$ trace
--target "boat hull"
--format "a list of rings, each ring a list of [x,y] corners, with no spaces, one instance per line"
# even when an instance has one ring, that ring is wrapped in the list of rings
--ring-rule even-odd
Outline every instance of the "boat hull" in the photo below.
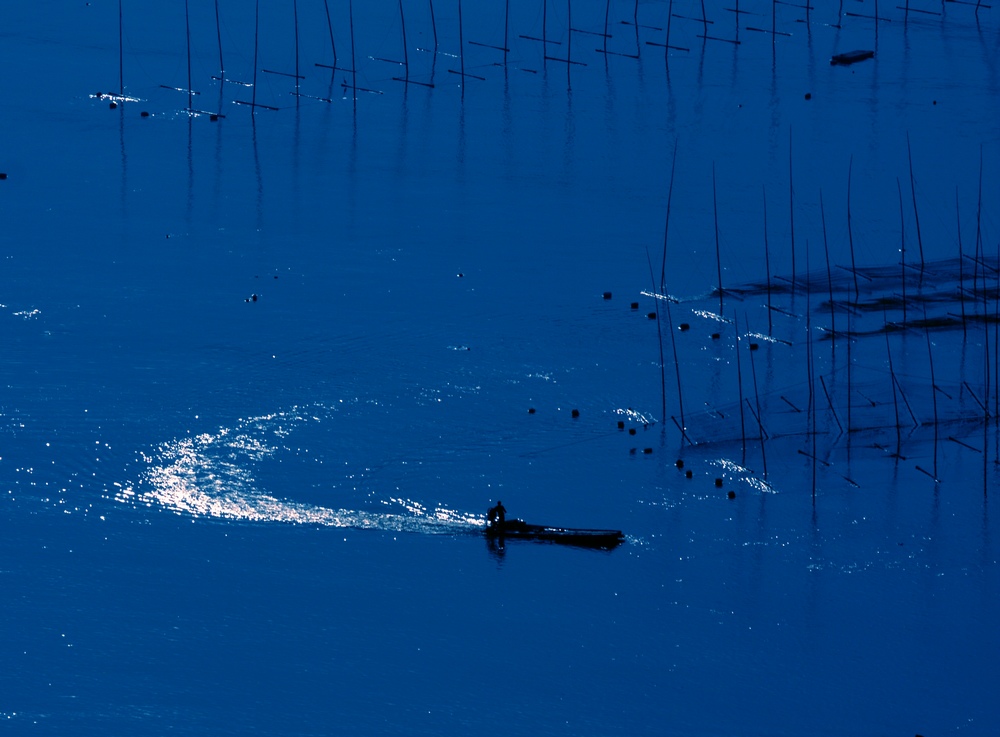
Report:
[[[566,528],[529,524],[517,519],[487,527],[485,531],[486,538],[502,542],[508,540],[526,540],[600,549],[611,549],[625,541],[621,531],[617,530]]]

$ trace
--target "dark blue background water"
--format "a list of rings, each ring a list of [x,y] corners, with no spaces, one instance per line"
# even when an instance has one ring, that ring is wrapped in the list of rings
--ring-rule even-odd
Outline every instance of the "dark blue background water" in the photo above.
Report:
[[[933,332],[942,432],[908,426],[896,459],[888,355],[921,421],[934,417],[925,335],[916,329],[854,340],[853,379],[873,405],[846,391],[846,340],[822,340],[830,316],[818,294],[775,292],[769,341],[762,202],[767,197],[770,274],[791,275],[790,138],[798,277],[809,267],[824,291],[822,216],[833,264],[848,265],[847,172],[857,264],[899,269],[901,194],[906,261],[919,261],[906,146],[913,152],[921,246],[936,267],[908,288],[911,321],[919,292],[935,316],[986,307],[959,292],[956,192],[965,254],[997,252],[997,28],[994,10],[916,1],[909,17],[883,2],[875,60],[832,68],[830,54],[876,45],[874,23],[825,4],[810,11],[779,5],[773,48],[769,2],[741,3],[740,45],[700,38],[702,23],[674,17],[668,68],[659,30],[632,27],[633,3],[611,2],[608,51],[594,35],[572,33],[572,65],[542,58],[540,4],[513,2],[506,70],[500,52],[466,43],[462,86],[456,5],[436,4],[439,51],[434,55],[428,6],[406,3],[410,76],[434,88],[395,82],[402,54],[398,5],[371,2],[354,7],[357,85],[383,93],[351,92],[352,75],[314,67],[332,61],[323,2],[298,2],[302,82],[258,71],[257,101],[281,109],[250,111],[251,87],[220,83],[214,3],[190,3],[193,107],[225,118],[185,112],[187,72],[184,4],[124,7],[124,105],[112,111],[98,93],[118,92],[118,3],[9,3],[0,11],[2,267],[0,271],[0,493],[0,714],[12,734],[461,734],[493,728],[516,734],[604,735],[995,734],[997,685],[996,425],[978,420],[995,338],[978,324]],[[492,551],[481,537],[482,511],[497,498],[528,521],[625,530],[627,543],[611,553],[514,543]],[[682,390],[695,447],[682,443],[667,315],[652,321],[673,147],[677,156],[665,274],[675,328]],[[226,1],[219,4],[227,79],[253,79],[253,7]],[[294,72],[295,52],[291,4],[262,2],[258,68]],[[754,362],[771,440],[744,452],[738,429],[737,345],[745,393],[751,393],[748,333],[762,343]],[[835,400],[819,422],[815,488],[806,407],[806,337]],[[463,40],[503,45],[503,5],[466,3]],[[885,320],[902,320],[901,282],[864,280],[864,298],[889,305]],[[348,8],[331,4],[339,66],[350,68]],[[713,164],[715,169],[726,320],[717,321]],[[605,3],[575,2],[572,27],[602,32]],[[709,35],[735,40],[734,13],[711,1]],[[546,31],[567,55],[567,7],[550,3]],[[640,24],[666,28],[667,3],[639,3]],[[835,267],[836,300],[851,301],[850,273]],[[857,328],[879,329],[883,313],[856,311]],[[700,18],[700,3],[676,1],[674,14]],[[835,430],[851,400],[855,433]],[[873,3],[850,1],[844,11],[871,15]],[[659,324],[668,372],[661,391]],[[977,219],[981,151],[984,207]]]

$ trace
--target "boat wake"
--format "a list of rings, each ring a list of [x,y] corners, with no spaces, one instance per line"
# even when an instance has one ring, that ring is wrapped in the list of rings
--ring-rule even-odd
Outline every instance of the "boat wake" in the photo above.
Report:
[[[418,502],[398,497],[380,500],[384,509],[362,510],[335,508],[284,499],[259,489],[252,469],[286,449],[283,441],[297,426],[320,420],[307,407],[294,409],[242,420],[233,427],[167,441],[140,457],[144,467],[134,484],[115,484],[115,501],[135,507],[157,507],[193,517],[252,523],[279,523],[431,534],[458,534],[481,530],[486,525],[482,515],[462,512],[441,507],[429,508]]]

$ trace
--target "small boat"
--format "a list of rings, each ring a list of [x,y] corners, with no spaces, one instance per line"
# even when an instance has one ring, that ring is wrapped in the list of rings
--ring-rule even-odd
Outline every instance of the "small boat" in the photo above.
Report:
[[[564,528],[530,524],[518,519],[510,519],[487,526],[484,533],[489,540],[501,543],[509,539],[518,539],[540,541],[582,547],[610,550],[624,541],[623,533],[618,530]]]
[[[872,50],[857,50],[838,54],[831,56],[830,65],[847,65],[873,58],[876,53]]]

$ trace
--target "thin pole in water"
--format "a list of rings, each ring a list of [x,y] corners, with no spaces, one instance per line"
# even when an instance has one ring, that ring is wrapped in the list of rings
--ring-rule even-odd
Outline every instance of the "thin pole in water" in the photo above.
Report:
[[[352,81],[352,93],[355,109],[357,102],[356,71],[356,66],[355,40],[353,18],[353,0],[349,0],[349,20],[351,44],[351,59]]]
[[[187,82],[188,104],[188,110],[192,110],[192,84],[191,61],[190,31],[189,16],[189,0],[185,0],[185,17],[186,35],[187,57]]]
[[[964,267],[963,263],[964,259],[962,242],[961,237],[961,225],[958,188],[956,185],[956,211],[959,260],[959,299],[961,311],[963,332],[963,339],[967,334],[964,292]]]
[[[504,38],[504,65],[507,66],[507,59],[509,51],[509,44],[508,40],[509,32],[509,4],[510,0],[505,0],[505,15]]]
[[[902,300],[902,309],[903,323],[906,324],[907,297],[906,299],[906,273],[905,250],[905,225],[900,181],[897,176],[897,187],[899,200],[901,233],[900,251],[901,257],[901,278]],[[961,256],[960,258],[960,270],[961,268]]]
[[[821,219],[823,236],[828,288],[828,295],[830,303],[831,331],[832,354],[835,355],[836,338],[835,313],[829,252],[825,219],[825,211],[822,190],[820,190]]]
[[[901,447],[901,428],[899,418],[898,400],[896,390],[897,383],[894,371],[893,363],[888,334],[888,324],[886,310],[883,304],[884,334],[889,366],[893,399],[895,422],[895,428],[897,443],[895,455],[897,459],[900,457]]]
[[[259,29],[259,8],[260,0],[256,0],[255,7],[255,28],[254,51],[254,57],[252,103],[251,113],[255,115],[256,109],[257,72],[258,65]]]
[[[687,440],[686,431],[686,424],[684,416],[681,380],[676,344],[673,328],[670,301],[666,300],[667,307],[668,327],[670,331],[678,393],[678,402],[679,412],[681,419],[681,430],[683,438]]]
[[[435,12],[434,14],[433,0],[429,0],[430,15],[431,19],[433,37],[435,50],[438,48],[438,37],[436,29]]]
[[[329,0],[324,0],[324,3],[328,27],[328,31],[331,44],[331,48],[333,57],[333,67],[337,67],[337,55],[331,17],[329,7]]]
[[[715,232],[715,240],[719,297],[719,313],[721,317],[723,313],[723,289],[721,269],[721,261],[717,205],[715,163],[713,161],[713,204]]]
[[[767,292],[768,336],[772,335],[773,330],[772,305],[772,290],[770,272],[769,245],[768,241],[767,220],[767,209],[766,186],[762,184],[764,239],[765,261],[765,265]]]
[[[670,180],[666,210],[664,233],[663,252],[661,266],[661,276],[659,288],[661,292],[665,292],[665,264],[666,260],[671,206],[678,144],[676,138],[673,153]]]
[[[293,15],[294,33],[295,55],[295,88],[297,94],[300,86],[301,75],[300,77],[299,42],[299,30],[298,23],[297,0],[293,0]]]
[[[795,291],[796,281],[795,235],[794,222],[794,195],[793,180],[792,129],[790,126],[789,133],[789,191],[790,213],[790,231],[791,253],[791,284],[793,296]]]
[[[738,391],[740,410],[742,453],[742,465],[746,466],[746,442],[745,421],[743,403],[742,378],[741,362],[739,345],[741,340],[738,324],[738,315],[734,314],[735,348],[737,363]]]
[[[924,257],[918,211],[915,194],[914,180],[912,158],[909,133],[907,131],[907,148],[909,164],[909,169],[911,189],[911,193],[914,210],[918,244],[921,264],[921,271],[923,271],[925,262]]]
[[[925,328],[925,336],[927,345],[932,388],[932,402],[934,418],[933,471],[933,476],[936,482],[938,477],[937,470],[938,428],[937,390],[935,377],[933,355],[931,343],[929,326],[927,322],[926,311],[926,304],[924,304],[923,309]]]
[[[758,424],[759,435],[764,473],[764,477],[767,478],[767,473],[766,454],[764,442],[764,432],[761,417],[761,412],[757,380],[755,368],[754,353],[750,348],[748,343],[748,348],[750,359],[755,398],[756,410],[756,417]]]
[[[859,291],[854,249],[851,210],[851,191],[852,183],[853,153],[850,158],[849,165],[847,189],[847,222],[852,272],[855,289],[855,301],[859,301]]]
[[[654,293],[654,307],[656,319],[659,345],[659,350],[661,374],[661,406],[662,418],[666,421],[665,377],[665,366],[663,349],[662,332],[659,310],[659,298],[655,296],[656,291],[656,286],[649,252],[647,247],[646,252],[648,265]]]
[[[124,98],[123,71],[123,19],[122,0],[119,0],[119,10],[118,14],[119,18],[119,83],[120,97]]]

